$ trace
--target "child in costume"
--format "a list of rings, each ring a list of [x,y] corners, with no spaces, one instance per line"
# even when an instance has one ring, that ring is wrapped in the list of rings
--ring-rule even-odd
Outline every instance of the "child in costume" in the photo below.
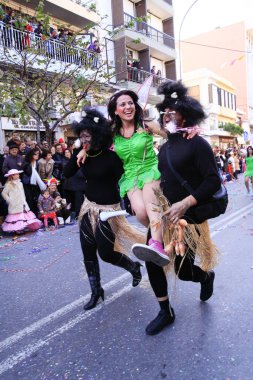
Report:
[[[60,225],[64,225],[64,223],[67,223],[67,225],[70,221],[70,217],[71,211],[69,205],[67,205],[67,203],[66,199],[62,198],[59,192],[54,192],[55,209],[58,220]]]
[[[19,174],[23,172],[22,170],[11,169],[5,175],[8,179],[6,183],[2,192],[2,196],[8,205],[8,214],[2,226],[2,230],[5,232],[16,233],[21,233],[27,231],[35,231],[39,229],[42,225],[41,221],[38,220],[35,215],[30,209],[27,203],[22,182],[20,181]]]
[[[48,227],[48,220],[50,219],[54,220],[53,221],[56,228],[58,226],[58,222],[55,210],[55,202],[50,193],[49,189],[47,189],[42,191],[40,197],[39,195],[38,203],[38,207],[40,214],[40,218],[43,219],[45,228],[47,231]]]

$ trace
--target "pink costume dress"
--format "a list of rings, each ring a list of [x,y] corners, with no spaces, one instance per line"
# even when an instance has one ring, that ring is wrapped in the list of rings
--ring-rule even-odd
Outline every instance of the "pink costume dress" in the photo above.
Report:
[[[2,196],[8,205],[8,214],[4,221],[2,225],[2,230],[5,232],[14,233],[19,233],[27,231],[36,231],[42,226],[42,222],[36,218],[35,214],[30,210],[26,200],[23,185],[19,179],[17,180],[11,180],[7,181],[2,192]]]

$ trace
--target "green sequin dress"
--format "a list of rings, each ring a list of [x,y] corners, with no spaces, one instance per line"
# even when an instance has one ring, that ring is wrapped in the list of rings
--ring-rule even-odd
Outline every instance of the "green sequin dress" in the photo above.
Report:
[[[244,176],[246,176],[253,177],[253,156],[249,156],[251,157],[246,157],[246,171],[244,172]]]
[[[158,169],[158,160],[153,148],[153,137],[144,130],[140,128],[129,138],[125,138],[120,135],[116,135],[114,139],[114,147],[115,151],[122,161],[123,161],[124,173],[119,181],[120,190],[120,194],[122,198],[126,195],[128,191],[134,188],[142,189],[146,183],[151,182],[155,180],[159,180],[161,175]]]

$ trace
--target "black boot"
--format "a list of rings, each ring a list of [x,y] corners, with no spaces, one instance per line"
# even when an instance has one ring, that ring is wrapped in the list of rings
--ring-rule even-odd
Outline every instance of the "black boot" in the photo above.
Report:
[[[200,297],[201,301],[206,301],[212,296],[213,292],[213,286],[215,275],[216,274],[212,271],[211,271],[207,273],[207,277],[205,281],[201,283],[201,288]]]
[[[133,277],[132,286],[135,287],[141,282],[142,276],[140,268],[143,265],[138,262],[135,262],[133,261],[127,256],[123,254],[121,254],[120,260],[115,265],[120,267],[128,271],[132,274]]]
[[[100,298],[104,301],[104,292],[103,288],[100,288],[98,292],[94,293],[92,291],[91,297],[88,303],[84,305],[84,310],[90,310],[96,307],[97,304]]]
[[[156,318],[150,322],[146,328],[146,331],[147,335],[153,335],[157,334],[161,331],[167,326],[173,323],[175,319],[175,316],[173,308],[170,306],[168,310],[164,309],[161,309]]]
[[[86,261],[85,264],[86,270],[88,274],[88,277],[90,285],[92,292],[91,297],[88,303],[84,305],[84,310],[89,310],[95,308],[97,304],[100,299],[104,300],[104,291],[100,283],[100,275],[99,266],[98,262],[96,262]]]

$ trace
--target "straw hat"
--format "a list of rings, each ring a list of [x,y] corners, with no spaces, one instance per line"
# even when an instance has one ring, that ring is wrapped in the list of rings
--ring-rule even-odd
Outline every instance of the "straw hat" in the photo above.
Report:
[[[3,176],[8,177],[12,175],[17,174],[24,172],[23,171],[23,170],[12,169],[10,170]]]

